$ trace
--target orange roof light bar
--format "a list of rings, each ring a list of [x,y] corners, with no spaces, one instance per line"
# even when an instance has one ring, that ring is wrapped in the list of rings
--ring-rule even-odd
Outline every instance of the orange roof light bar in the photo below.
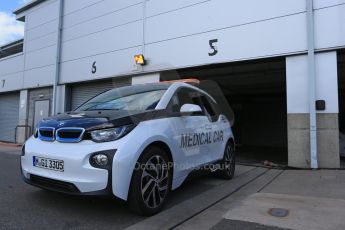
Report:
[[[195,84],[199,85],[200,84],[200,80],[194,78],[190,78],[188,79],[173,80],[169,81],[162,81],[162,83],[176,83],[180,82],[185,83]]]

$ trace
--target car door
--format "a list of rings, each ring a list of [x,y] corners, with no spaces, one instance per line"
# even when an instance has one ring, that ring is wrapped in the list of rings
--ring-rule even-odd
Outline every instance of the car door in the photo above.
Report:
[[[172,133],[174,145],[178,148],[179,152],[178,158],[181,163],[183,163],[183,167],[186,171],[190,171],[192,169],[205,163],[205,156],[207,146],[210,142],[210,138],[207,139],[205,129],[206,124],[208,124],[208,119],[204,112],[199,113],[195,114],[181,114],[180,111],[181,107],[185,104],[192,104],[201,105],[200,92],[187,88],[180,88],[175,94],[172,98],[168,106],[173,113],[178,114],[172,119],[170,119],[171,123]],[[201,135],[203,138],[202,142],[200,139]]]
[[[224,128],[224,123],[220,117],[220,113],[216,103],[207,95],[205,94],[201,96],[201,97],[203,108],[208,119],[206,122],[205,128],[208,132],[212,132],[212,142],[206,147],[208,147],[205,158],[208,162],[212,162],[216,160],[218,160],[223,156],[224,136],[224,132],[225,132]]]

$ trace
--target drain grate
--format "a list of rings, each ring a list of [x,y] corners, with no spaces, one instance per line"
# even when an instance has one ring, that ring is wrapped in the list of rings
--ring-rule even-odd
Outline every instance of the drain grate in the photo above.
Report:
[[[268,213],[272,216],[281,218],[286,217],[289,215],[289,210],[280,208],[272,208],[270,209],[269,209]]]

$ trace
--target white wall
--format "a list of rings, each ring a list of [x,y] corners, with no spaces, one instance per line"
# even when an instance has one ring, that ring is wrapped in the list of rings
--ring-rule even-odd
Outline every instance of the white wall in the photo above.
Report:
[[[302,51],[306,49],[306,34],[304,16],[302,13],[294,16],[272,20],[263,21],[259,22],[212,32],[202,33],[156,43],[153,43],[146,46],[146,56],[150,61],[150,65],[146,66],[146,70],[173,68],[202,65],[212,63],[228,62],[281,55]],[[211,57],[209,56],[210,48],[208,43],[210,39],[218,39],[217,47],[218,49],[218,55]],[[300,37],[295,35],[300,33]]]
[[[11,56],[7,57],[0,60],[0,92],[3,92],[17,90],[23,88],[23,78],[24,62],[24,58],[22,54],[18,54]]]
[[[160,81],[160,75],[159,73],[155,73],[153,74],[149,74],[138,76],[133,77],[132,80],[132,85],[144,84],[149,83],[155,83]]]
[[[314,8],[316,9],[320,9],[332,6],[341,5],[339,4],[344,4],[345,2],[345,0],[314,0]]]
[[[147,1],[137,0],[65,0],[62,38],[61,69],[60,84],[118,76],[138,74],[150,72],[216,63],[229,62],[277,56],[293,55],[307,52],[306,20],[306,0],[243,0],[239,1],[219,0],[151,0]],[[23,13],[26,18],[25,44],[23,88],[52,85],[55,73],[55,64],[59,0],[49,0]],[[315,4],[316,46],[317,50],[332,49],[345,46],[345,0],[314,0]],[[133,55],[143,53],[149,64],[141,69],[134,68]],[[210,39],[218,39],[216,45],[219,54],[209,57],[211,51],[209,44]],[[97,72],[92,74],[92,64],[96,62]]]
[[[300,55],[286,58],[287,84],[287,108],[288,114],[296,114],[309,113],[309,97],[308,64],[308,59],[307,55]],[[338,79],[337,68],[337,53],[335,52],[316,53],[316,100],[326,100],[326,111],[318,111],[318,113],[339,113],[338,104],[338,87],[337,83]]]
[[[316,26],[315,33],[315,45],[316,49],[322,49],[336,47],[345,46],[345,0],[338,0],[342,5],[327,8],[319,9],[315,11],[315,22]],[[324,2],[325,0],[321,1]]]
[[[306,1],[298,0],[247,0],[239,1],[217,0],[180,0],[170,1],[154,0],[146,1],[145,14],[143,14],[142,0],[120,1],[86,1],[82,4],[80,0],[67,3],[65,9],[62,62],[62,70],[61,83],[75,82],[120,75],[130,75],[134,73],[150,72],[216,63],[228,62],[276,56],[280,56],[306,52],[307,48],[306,19]],[[316,49],[327,49],[345,45],[345,23],[341,23],[345,14],[345,0],[315,0],[316,40]],[[133,66],[133,56],[143,51],[149,64],[137,72]],[[217,39],[218,54],[212,57],[208,55],[210,51],[209,43],[210,39]],[[91,74],[93,62],[97,62],[97,73]]]
[[[25,16],[25,27],[24,50],[24,57],[25,69],[23,83],[23,88],[29,88],[52,85],[54,81],[55,73],[56,48],[57,44],[58,17],[59,13],[59,0],[49,0],[29,10]]]
[[[24,59],[22,54],[19,54],[11,56],[1,59],[0,64],[0,76],[3,76],[19,72],[23,71],[24,63]]]
[[[189,6],[181,6],[186,4],[182,4],[185,0],[172,1],[167,9],[166,1],[156,0],[150,0],[147,5],[148,15],[152,15],[152,11],[159,14],[148,17],[147,22],[146,43],[150,43],[162,41],[169,39],[177,39],[182,36],[191,36],[195,34],[208,32],[218,30],[226,30],[237,26],[241,27],[249,23],[256,23],[263,20],[271,20],[278,17],[282,17],[305,11],[305,1],[297,0],[282,1],[272,0],[245,0],[237,1],[221,0],[203,1],[199,0],[200,4],[196,4]],[[174,7],[182,7],[174,11]]]
[[[62,41],[61,72],[60,83],[74,82],[114,76],[119,75],[126,75],[132,73],[134,69],[133,65],[134,55],[142,53],[143,33],[143,0],[127,0],[115,1],[111,0],[97,1],[78,1],[66,1],[65,10],[63,37]],[[92,66],[95,61],[97,72],[92,74]]]
[[[118,1],[105,0],[101,1],[85,1],[82,5],[80,1],[66,1],[64,23],[62,60],[61,71],[61,83],[75,82],[119,75],[129,75],[140,72],[133,68],[133,56],[142,52],[143,39],[145,44],[144,51],[149,64],[143,68],[142,72],[153,71],[222,62],[276,55],[305,50],[305,24],[304,20],[305,2],[298,0],[283,1],[269,0],[263,0],[259,2],[254,0],[237,1],[219,0],[187,0],[166,1],[154,0],[146,1],[146,19],[144,24],[142,0]],[[219,39],[217,46],[219,50],[219,55],[209,58],[209,39]],[[96,74],[91,73],[92,65],[96,61],[97,69]],[[79,9],[76,2],[80,2]],[[302,36],[294,36],[298,33]]]

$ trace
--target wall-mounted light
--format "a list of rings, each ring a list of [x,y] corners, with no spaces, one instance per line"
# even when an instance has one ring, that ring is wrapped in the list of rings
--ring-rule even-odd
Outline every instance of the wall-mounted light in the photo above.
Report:
[[[324,100],[317,100],[316,103],[316,110],[319,111],[325,111],[326,109],[326,101]]]
[[[146,63],[145,59],[143,54],[138,54],[140,55],[135,55],[134,58],[136,64],[139,65],[145,65]]]

